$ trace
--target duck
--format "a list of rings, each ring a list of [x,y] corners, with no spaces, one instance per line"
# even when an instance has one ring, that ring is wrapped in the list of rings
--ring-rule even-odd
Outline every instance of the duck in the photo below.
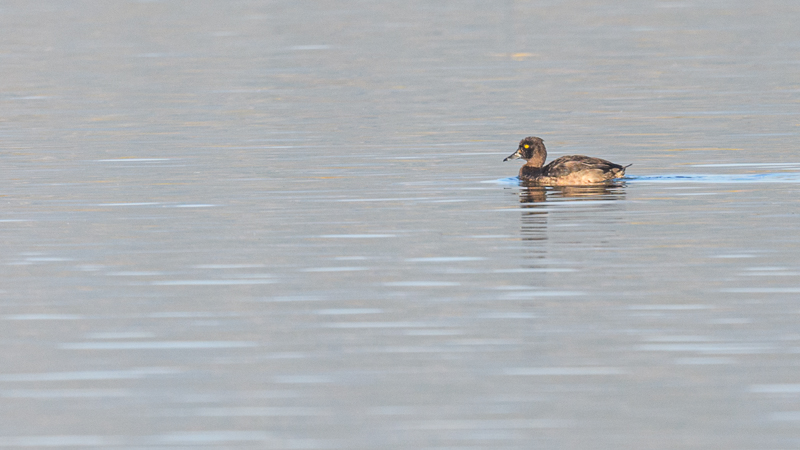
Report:
[[[559,157],[548,164],[544,165],[547,155],[543,139],[535,136],[529,136],[520,141],[518,150],[503,160],[526,159],[526,164],[522,166],[519,172],[519,180],[542,186],[565,186],[594,185],[608,182],[614,179],[624,177],[626,167],[603,159],[581,155],[572,155]]]

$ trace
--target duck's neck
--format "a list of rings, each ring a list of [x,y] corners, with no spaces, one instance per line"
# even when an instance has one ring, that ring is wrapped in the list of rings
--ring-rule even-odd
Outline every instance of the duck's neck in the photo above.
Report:
[[[542,167],[535,167],[527,164],[522,166],[521,167],[519,173],[519,178],[525,180],[534,179],[540,177],[542,174]]]

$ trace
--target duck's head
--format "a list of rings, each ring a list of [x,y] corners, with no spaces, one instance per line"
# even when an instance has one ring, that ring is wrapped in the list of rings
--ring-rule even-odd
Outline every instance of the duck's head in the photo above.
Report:
[[[543,163],[546,156],[546,150],[542,139],[534,136],[529,136],[520,141],[518,149],[511,155],[505,158],[504,161],[516,159],[525,159],[523,160],[540,159]]]

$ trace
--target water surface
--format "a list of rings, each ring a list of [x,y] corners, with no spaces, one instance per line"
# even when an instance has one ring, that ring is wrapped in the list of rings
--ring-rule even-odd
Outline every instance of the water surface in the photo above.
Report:
[[[796,448],[800,443],[798,199],[798,5],[794,2],[618,2],[612,5],[577,0],[569,2],[209,2],[38,2],[0,7],[0,131],[2,187],[0,282],[0,448],[240,448],[311,449]],[[501,162],[527,134],[544,137],[551,157],[585,153],[631,166],[625,179],[602,188],[538,188],[518,185],[516,162]]]

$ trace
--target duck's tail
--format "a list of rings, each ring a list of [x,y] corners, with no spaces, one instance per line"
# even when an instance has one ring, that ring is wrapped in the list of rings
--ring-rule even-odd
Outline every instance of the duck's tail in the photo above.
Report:
[[[622,166],[616,165],[612,170],[608,172],[609,177],[607,178],[610,179],[621,178],[625,176],[625,172],[627,168],[631,166],[633,164],[628,164],[630,165]]]
[[[622,167],[621,174],[620,176],[624,176],[627,168],[633,165],[632,163],[627,165],[626,165]]]

